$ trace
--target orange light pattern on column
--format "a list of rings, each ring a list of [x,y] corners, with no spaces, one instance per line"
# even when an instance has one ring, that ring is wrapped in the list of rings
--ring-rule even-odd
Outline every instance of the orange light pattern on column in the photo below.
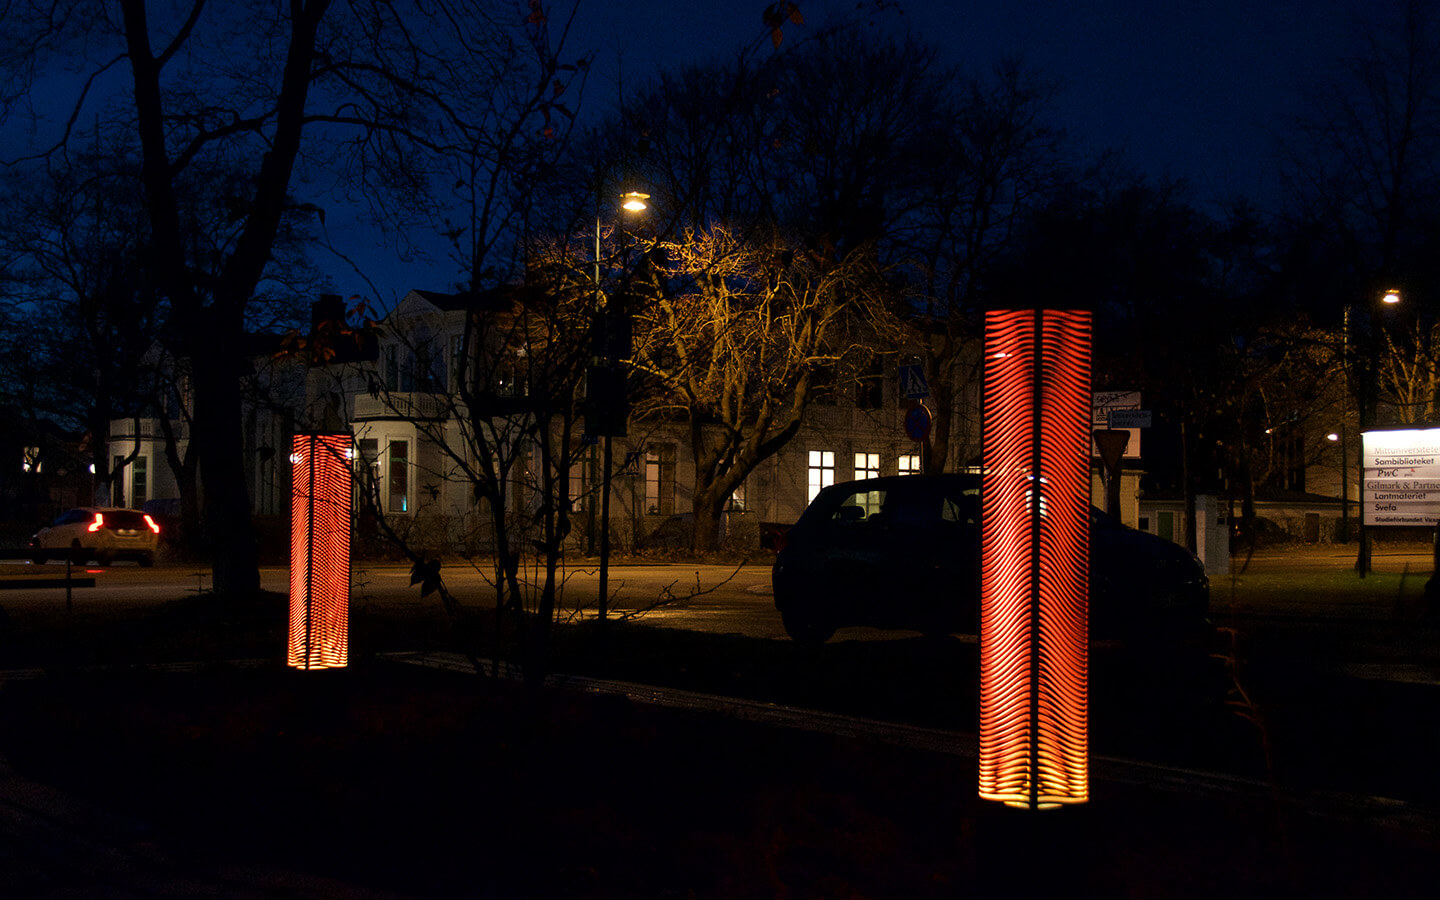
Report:
[[[979,794],[983,798],[1032,809],[1084,802],[1088,799],[1088,598],[1090,370],[1091,315],[1085,311],[1000,310],[986,313],[985,340],[982,506],[981,663]]]
[[[351,436],[347,434],[295,435],[292,446],[290,610],[287,665],[300,669],[344,668],[348,661],[348,615],[350,578]]]

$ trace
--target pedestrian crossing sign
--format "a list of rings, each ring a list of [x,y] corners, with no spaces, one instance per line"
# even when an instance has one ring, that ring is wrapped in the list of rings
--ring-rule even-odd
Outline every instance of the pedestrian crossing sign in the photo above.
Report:
[[[929,398],[930,394],[927,381],[924,374],[922,365],[917,364],[908,364],[899,366],[899,381],[901,397],[908,400]]]

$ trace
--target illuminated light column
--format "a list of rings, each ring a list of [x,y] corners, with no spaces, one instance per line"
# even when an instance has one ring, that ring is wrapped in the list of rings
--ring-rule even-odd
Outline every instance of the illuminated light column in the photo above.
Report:
[[[347,434],[303,434],[294,436],[292,447],[290,609],[287,665],[301,670],[345,667],[348,661],[348,618],[350,575],[351,485],[351,436]]]
[[[1040,310],[998,310],[987,312],[985,326],[980,663],[979,795],[1029,810],[1082,803],[1088,800],[1088,569],[1091,405],[1090,392],[1091,313],[1084,311]]]

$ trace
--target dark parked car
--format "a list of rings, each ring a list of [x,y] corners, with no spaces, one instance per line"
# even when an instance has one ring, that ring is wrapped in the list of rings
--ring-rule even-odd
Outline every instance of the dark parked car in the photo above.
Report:
[[[952,474],[938,476],[902,475],[842,483],[822,489],[786,535],[772,571],[775,602],[790,637],[802,642],[824,642],[840,627],[862,625],[881,628],[918,630],[928,634],[979,632],[981,479],[978,475]],[[1129,527],[1092,507],[1090,527],[1090,634],[1096,640],[1200,634],[1207,628],[1209,585],[1201,563],[1181,546]]]

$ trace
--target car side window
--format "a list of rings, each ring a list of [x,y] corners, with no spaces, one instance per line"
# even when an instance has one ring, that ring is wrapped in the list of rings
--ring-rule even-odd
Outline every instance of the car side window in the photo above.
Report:
[[[941,514],[942,521],[959,524],[976,525],[980,520],[980,500],[978,491],[967,491],[958,496],[948,496],[943,499]]]
[[[887,491],[867,490],[849,494],[843,498],[830,516],[830,523],[835,526],[845,528],[857,528],[876,520],[878,512],[882,509],[886,501]]]

